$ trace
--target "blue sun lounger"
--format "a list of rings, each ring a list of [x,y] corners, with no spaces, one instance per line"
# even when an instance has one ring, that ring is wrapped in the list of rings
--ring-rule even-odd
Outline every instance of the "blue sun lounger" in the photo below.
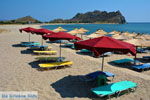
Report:
[[[150,60],[150,56],[143,56],[143,59],[148,60]]]
[[[81,49],[80,52],[83,53],[91,53],[92,51],[85,49]]]
[[[75,47],[74,48],[74,43],[66,43],[62,46],[66,47],[70,47],[68,48],[74,49]]]
[[[102,86],[96,87],[97,88],[92,88],[91,91],[95,94],[100,97],[105,97],[106,96],[107,97],[108,95],[109,99],[111,95],[117,94],[117,98],[121,92],[127,90],[128,90],[128,92],[135,90],[136,86],[137,88],[137,83],[135,83],[131,81],[121,81],[119,82],[113,83]]]
[[[113,61],[111,62],[118,64],[129,63],[133,63],[134,61],[134,59],[130,58],[124,58],[126,59],[122,59]],[[136,59],[136,63],[139,63],[138,59],[137,61]]]
[[[98,78],[96,77],[99,76],[101,74],[105,75],[107,77],[114,77],[116,75],[110,72],[98,71],[95,72],[93,72],[91,73],[86,75],[86,76],[94,78]]]
[[[65,42],[64,47],[68,47],[72,48],[74,45],[74,43],[66,43]]]
[[[33,46],[37,46],[41,44],[37,42],[33,42],[35,43],[24,43],[20,45],[23,46],[28,47]]]
[[[40,50],[38,49],[44,50],[48,49],[48,46],[46,45],[33,45],[32,47],[31,45],[29,49],[34,50]]]
[[[30,43],[28,44],[32,43],[36,43],[33,41],[29,42],[21,42],[21,44],[27,44]]]
[[[142,48],[138,48],[137,51],[139,53],[146,53],[150,51],[148,50],[146,50]]]
[[[47,45],[39,45],[41,46],[38,45],[36,46],[30,46],[31,49],[32,47],[35,48],[33,47],[37,48],[48,47]]]
[[[150,68],[150,63],[144,63],[146,64],[135,65],[131,67],[138,70],[142,70]]]
[[[93,81],[96,79],[98,79],[96,78],[100,75],[105,75],[107,77],[113,77],[114,79],[115,76],[116,75],[110,72],[97,71],[95,72],[94,72],[84,75],[81,77],[79,78],[82,80],[86,82]],[[113,80],[113,79],[112,78],[112,80]]]

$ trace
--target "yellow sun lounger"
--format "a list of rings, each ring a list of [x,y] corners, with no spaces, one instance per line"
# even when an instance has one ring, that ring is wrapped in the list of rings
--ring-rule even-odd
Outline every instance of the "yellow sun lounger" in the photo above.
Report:
[[[57,53],[56,51],[40,51],[34,50],[33,53],[38,54],[48,54],[53,55]]]
[[[59,62],[49,63],[39,64],[40,69],[48,69],[53,68],[57,69],[59,67],[63,67],[61,66],[67,67],[65,66],[70,66],[74,63],[71,61],[61,61],[63,62]]]

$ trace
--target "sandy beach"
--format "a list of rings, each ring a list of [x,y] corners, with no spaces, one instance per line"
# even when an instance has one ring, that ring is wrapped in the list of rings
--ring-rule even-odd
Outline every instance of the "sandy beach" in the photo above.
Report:
[[[37,71],[38,63],[34,61],[37,56],[32,55],[25,50],[28,48],[22,47],[17,47],[16,44],[23,42],[28,41],[28,34],[24,32],[20,34],[19,29],[27,27],[40,28],[40,25],[0,25],[0,29],[8,30],[0,32],[0,66],[0,91],[38,91],[39,100],[96,100],[102,100],[93,94],[90,90],[93,86],[89,84],[85,84],[85,83],[79,80],[79,75],[84,75],[96,71],[101,70],[101,58],[94,58],[90,56],[78,54],[75,50],[68,48],[62,48],[62,56],[69,60],[75,63],[70,67],[56,70],[42,71]],[[123,55],[118,55],[114,54],[109,57],[105,57],[104,70],[114,73],[116,76],[112,82],[127,80],[135,82],[139,85],[135,92],[123,95],[117,98],[112,98],[112,100],[150,100],[150,70],[148,70],[143,72],[139,72],[132,70],[128,68],[115,66],[108,63],[108,62],[119,59],[124,58],[134,58],[133,56]],[[45,42],[44,45],[50,45],[53,50],[59,51],[59,44],[54,43],[52,44]],[[37,35],[31,35],[31,40],[34,41],[41,42],[41,36]],[[137,57],[140,58],[145,55],[146,56],[150,55],[150,53],[145,53],[141,54],[138,54]],[[59,53],[55,55],[58,56]]]

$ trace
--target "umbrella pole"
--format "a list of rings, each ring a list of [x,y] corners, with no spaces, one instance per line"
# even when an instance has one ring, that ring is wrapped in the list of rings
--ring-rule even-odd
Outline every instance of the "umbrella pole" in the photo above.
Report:
[[[104,61],[104,54],[102,54],[102,64],[101,71],[103,71]]]
[[[61,57],[61,39],[60,41],[60,59]]]
[[[137,53],[137,45],[136,48],[136,52],[134,60],[134,65],[136,65]]]
[[[43,47],[43,37],[41,40],[41,44]]]
[[[29,43],[30,41],[30,32],[29,34]]]

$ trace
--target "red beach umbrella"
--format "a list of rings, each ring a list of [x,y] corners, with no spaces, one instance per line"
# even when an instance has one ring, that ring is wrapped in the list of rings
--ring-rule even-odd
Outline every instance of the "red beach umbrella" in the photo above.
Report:
[[[49,34],[54,33],[56,33],[47,29],[41,28],[42,29],[37,29],[32,32],[38,35],[42,35],[47,34],[51,33]]]
[[[26,27],[28,28],[22,28],[18,30],[22,33],[22,31],[24,31],[28,33],[33,31],[37,29],[30,27]]]
[[[59,32],[57,33],[56,33],[48,35],[43,35],[44,40],[45,39],[49,39],[50,41],[63,40],[82,40],[82,39],[76,36],[74,36],[68,33],[64,32]],[[60,58],[61,56],[61,41],[60,43]]]
[[[37,29],[30,27],[26,27],[28,28],[22,28],[18,30],[22,33],[22,31],[24,31],[28,33],[29,33],[29,43],[30,41],[30,33],[31,33]]]
[[[83,49],[87,49],[93,51],[96,56],[98,56],[106,52],[118,51],[124,53],[130,53],[135,56],[136,56],[136,49],[134,45],[129,43],[114,39],[110,37],[105,36],[101,36],[103,37],[100,37],[92,39],[84,40],[86,41],[75,42],[75,48],[78,50]],[[102,70],[103,72],[103,68],[104,58],[103,56],[102,65]]]
[[[56,33],[47,29],[41,28],[42,29],[37,29],[31,32],[36,34],[39,35],[51,34]],[[42,38],[41,43],[43,46],[43,40]]]
[[[57,33],[48,35],[44,35],[43,38],[45,39],[49,39],[50,41],[63,40],[82,40],[82,39],[78,37],[65,32],[59,32]]]

